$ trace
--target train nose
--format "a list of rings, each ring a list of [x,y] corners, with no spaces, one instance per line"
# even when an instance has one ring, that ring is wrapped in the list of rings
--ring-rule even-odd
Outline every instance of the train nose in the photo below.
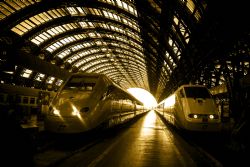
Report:
[[[60,105],[55,105],[50,107],[50,113],[54,115],[63,116],[79,116],[84,113],[86,113],[90,110],[88,106],[82,107],[79,106],[71,102],[66,102]]]
[[[78,94],[74,95],[70,94],[63,94],[63,96],[62,96],[55,101],[51,107],[51,111],[56,115],[71,116],[81,116],[79,115],[87,112],[91,110],[90,109],[88,105],[88,96],[81,96],[80,98]]]

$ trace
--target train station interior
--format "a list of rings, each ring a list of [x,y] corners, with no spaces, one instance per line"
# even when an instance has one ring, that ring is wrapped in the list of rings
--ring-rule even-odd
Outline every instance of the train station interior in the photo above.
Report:
[[[50,102],[70,75],[77,72],[103,74],[110,78],[113,82],[125,90],[132,88],[141,88],[152,94],[158,103],[173,93],[176,89],[185,84],[204,85],[209,89],[218,107],[224,132],[228,142],[223,149],[231,153],[226,159],[248,154],[249,150],[249,141],[250,79],[250,39],[249,8],[245,1],[241,0],[233,2],[224,0],[219,1],[199,0],[52,0],[2,0],[0,5],[0,101],[1,131],[8,136],[16,125],[29,134],[29,140],[37,142],[38,134],[44,130],[43,122],[49,107]],[[189,155],[184,151],[177,152],[172,146],[168,153],[175,152],[177,158],[170,160],[176,156],[168,157],[171,162],[169,166],[193,166],[195,162],[188,161]],[[141,158],[133,159],[134,163],[128,164],[124,163],[119,166],[149,166],[156,161],[163,167],[166,160],[161,154],[160,158],[158,162],[156,157],[146,165],[147,160]],[[162,146],[161,150],[164,155],[166,153],[163,147],[169,147],[161,140],[167,140],[174,143],[174,139],[159,137]],[[99,160],[104,158],[99,157],[86,166],[100,166]],[[163,127],[162,123],[157,119],[157,127]],[[142,122],[134,125],[136,127],[144,127]],[[183,154],[183,158],[177,164],[178,156]],[[107,166],[113,163],[108,160],[104,162]],[[35,167],[45,167],[45,164],[40,164]],[[83,152],[86,146],[76,152]],[[116,140],[109,148],[115,147]],[[16,141],[17,139],[9,140],[6,136],[6,141]],[[18,143],[11,147],[19,147]],[[114,164],[119,165],[117,160]],[[126,149],[123,145],[122,150]],[[137,153],[141,152],[138,148]]]

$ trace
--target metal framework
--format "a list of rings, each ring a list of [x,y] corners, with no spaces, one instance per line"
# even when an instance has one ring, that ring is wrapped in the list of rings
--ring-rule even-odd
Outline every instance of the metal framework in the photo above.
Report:
[[[241,1],[231,5],[228,1],[213,2],[206,0],[86,0],[82,1],[76,0],[57,0],[52,2],[48,0],[27,0],[17,1],[7,0],[0,3],[0,55],[1,83],[6,83],[45,89],[49,85],[56,89],[61,85],[67,73],[80,71],[101,73],[105,74],[124,88],[138,87],[146,89],[154,95],[159,102],[183,83],[205,84],[210,88],[224,84],[228,84],[233,80],[242,78],[249,73],[249,35],[248,11],[247,6]]]

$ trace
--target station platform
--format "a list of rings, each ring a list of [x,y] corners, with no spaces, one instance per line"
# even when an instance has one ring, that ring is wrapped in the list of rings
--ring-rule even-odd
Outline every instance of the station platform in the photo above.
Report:
[[[108,167],[112,166],[121,167],[152,167],[150,166],[161,167],[165,166],[174,167],[179,167],[186,166],[184,167],[207,166],[222,166],[219,162],[207,153],[191,145],[184,140],[177,134],[169,129],[165,125],[154,111],[150,111],[145,115],[141,117],[135,122],[124,128],[120,132],[112,131],[110,135],[103,137],[101,141],[94,144],[90,144],[73,151],[65,151],[53,149],[40,153],[34,156],[36,167],[54,166],[61,167],[71,166],[102,167]]]
[[[42,120],[38,120],[37,115],[33,114],[35,115],[31,115],[30,119],[28,119],[25,123],[21,123],[21,127],[26,130],[31,129],[33,129],[37,131],[38,132],[44,131],[44,121]]]

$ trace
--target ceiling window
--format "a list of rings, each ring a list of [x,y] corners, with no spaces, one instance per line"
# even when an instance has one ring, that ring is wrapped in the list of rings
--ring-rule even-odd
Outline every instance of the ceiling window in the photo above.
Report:
[[[47,84],[51,84],[55,81],[55,77],[48,77],[46,81]]]
[[[39,73],[35,76],[35,80],[40,81],[40,82],[45,78],[45,74]]]
[[[63,80],[59,79],[58,78],[55,84],[58,86],[61,86],[63,82]]]
[[[32,70],[26,69],[25,68],[21,74],[22,77],[29,78],[32,73]]]

